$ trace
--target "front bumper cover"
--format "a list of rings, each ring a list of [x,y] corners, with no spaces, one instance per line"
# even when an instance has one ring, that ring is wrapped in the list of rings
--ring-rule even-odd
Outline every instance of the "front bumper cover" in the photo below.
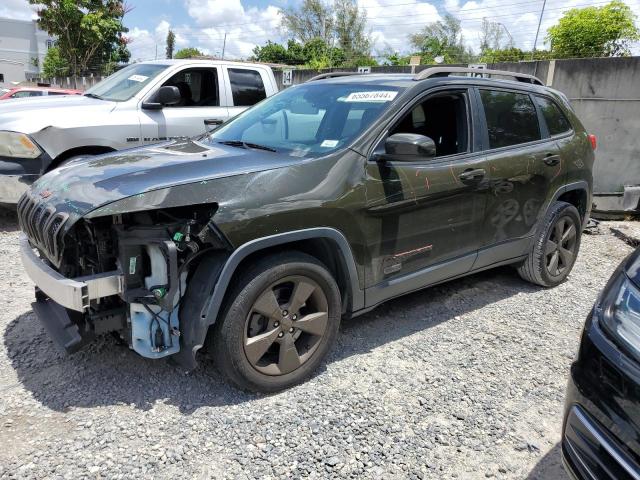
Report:
[[[121,294],[123,290],[123,276],[119,271],[72,279],[66,278],[52,268],[37,255],[32,248],[26,235],[20,234],[20,248],[23,265],[28,275],[38,288],[52,300],[63,307],[80,312],[86,311],[89,307],[91,301],[109,296]]]

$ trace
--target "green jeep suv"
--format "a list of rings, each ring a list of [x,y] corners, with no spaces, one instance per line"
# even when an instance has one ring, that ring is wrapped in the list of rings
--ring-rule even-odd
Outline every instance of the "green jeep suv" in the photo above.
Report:
[[[566,280],[578,253],[582,229],[590,212],[595,139],[585,131],[565,96],[527,75],[496,71],[468,77],[469,69],[437,67],[412,75],[380,74],[356,75],[330,74],[287,89],[249,109],[205,136],[77,160],[40,178],[18,203],[24,268],[37,285],[34,311],[56,342],[71,353],[104,332],[116,332],[136,353],[149,358],[168,357],[188,370],[196,367],[196,352],[205,345],[226,377],[242,388],[268,392],[286,388],[310,376],[335,341],[341,318],[359,315],[394,297],[498,265],[513,265],[524,279],[547,288]]]

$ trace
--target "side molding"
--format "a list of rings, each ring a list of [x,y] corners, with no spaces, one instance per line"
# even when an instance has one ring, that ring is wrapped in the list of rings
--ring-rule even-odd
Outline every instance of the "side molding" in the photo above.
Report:
[[[356,264],[348,242],[342,233],[335,229],[326,227],[320,227],[310,229],[293,231],[253,240],[241,246],[233,252],[225,264],[216,285],[212,296],[202,311],[202,317],[207,325],[212,325],[216,320],[225,294],[233,275],[241,261],[254,252],[279,245],[304,240],[323,238],[332,240],[338,245],[346,267],[349,279],[352,298],[352,310],[355,311],[364,308],[364,293],[359,286]]]

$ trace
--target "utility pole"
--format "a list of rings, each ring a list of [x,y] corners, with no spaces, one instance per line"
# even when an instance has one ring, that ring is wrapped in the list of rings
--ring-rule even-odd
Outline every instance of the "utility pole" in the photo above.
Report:
[[[225,60],[224,59],[226,44],[227,32],[225,31],[223,43],[222,53],[221,60]]]
[[[546,0],[543,0],[543,3],[541,11],[537,28],[536,34],[532,51],[531,57],[532,61],[534,59],[535,51],[537,46],[537,42],[539,34],[541,24],[546,4]]]
[[[158,47],[156,42],[155,49],[155,60],[157,60],[157,49]]]

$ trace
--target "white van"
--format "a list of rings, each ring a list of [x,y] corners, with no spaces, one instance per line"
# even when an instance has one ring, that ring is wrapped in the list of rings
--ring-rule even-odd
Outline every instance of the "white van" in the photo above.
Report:
[[[83,96],[65,96],[7,100],[0,103],[0,204],[15,204],[20,196],[40,175],[76,157],[100,154],[180,137],[189,137],[201,134],[263,99],[276,93],[277,86],[272,70],[266,65],[237,62],[201,60],[159,60],[133,64],[115,73],[85,92]]]

